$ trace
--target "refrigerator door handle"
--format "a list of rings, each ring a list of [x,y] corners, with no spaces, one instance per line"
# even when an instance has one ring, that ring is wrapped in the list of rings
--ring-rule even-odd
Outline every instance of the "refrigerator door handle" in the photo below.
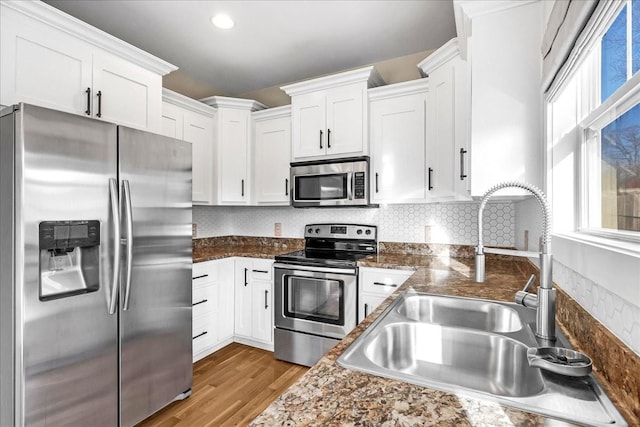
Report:
[[[123,239],[127,246],[126,255],[126,271],[125,275],[124,298],[123,311],[128,310],[130,297],[133,254],[133,228],[132,207],[129,180],[123,180],[123,190],[126,226],[126,239]]]
[[[118,285],[120,273],[120,245],[121,247],[120,211],[118,199],[118,189],[116,179],[110,177],[109,181],[109,185],[112,213],[112,217],[114,232],[114,247],[113,270],[113,274],[111,292],[108,308],[108,315],[114,315],[116,311],[116,305],[118,293]]]

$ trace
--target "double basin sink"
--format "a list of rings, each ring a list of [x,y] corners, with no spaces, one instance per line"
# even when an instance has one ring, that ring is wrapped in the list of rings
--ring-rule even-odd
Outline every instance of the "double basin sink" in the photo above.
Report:
[[[505,405],[574,423],[589,425],[627,425],[592,376],[568,377],[529,366],[527,352],[528,348],[540,346],[531,328],[535,321],[535,311],[512,303],[407,292],[398,297],[378,318],[339,358],[338,363],[344,367],[454,393],[496,401]],[[554,346],[568,347],[566,340],[560,336]]]

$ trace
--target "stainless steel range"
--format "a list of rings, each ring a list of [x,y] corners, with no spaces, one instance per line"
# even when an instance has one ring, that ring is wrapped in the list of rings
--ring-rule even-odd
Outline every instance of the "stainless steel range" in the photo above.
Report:
[[[275,324],[274,347],[276,358],[310,367],[357,325],[357,260],[377,252],[377,227],[369,225],[343,224],[310,224],[305,227],[305,249],[275,257]]]

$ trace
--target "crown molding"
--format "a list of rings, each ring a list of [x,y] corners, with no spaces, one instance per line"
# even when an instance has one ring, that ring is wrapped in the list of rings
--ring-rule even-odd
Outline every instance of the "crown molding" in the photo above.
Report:
[[[423,78],[421,79],[413,80],[369,89],[368,92],[369,101],[375,101],[390,98],[428,92],[429,88],[429,82],[428,78]]]
[[[162,99],[163,101],[181,108],[189,110],[198,113],[207,115],[213,117],[216,115],[216,110],[213,108],[199,101],[178,93],[165,88],[162,88]]]
[[[247,110],[252,111],[262,110],[267,108],[267,106],[257,101],[249,99],[227,97],[221,96],[212,96],[206,98],[200,99],[200,103],[201,102],[212,107],[219,108],[230,108]]]
[[[23,14],[29,17],[86,42],[148,70],[163,76],[178,69],[178,67],[152,55],[80,20],[65,13],[45,3],[38,1],[19,1],[2,1],[1,5]]]
[[[283,86],[280,89],[290,96],[298,95],[306,93],[354,83],[366,83],[368,88],[384,85],[384,81],[374,66],[369,66],[363,68],[331,75]]]
[[[437,69],[450,60],[458,56],[459,56],[458,42],[458,38],[453,38],[435,51],[417,65],[425,75],[423,76],[427,76],[432,72]]]
[[[291,105],[286,105],[284,106],[276,107],[272,108],[268,108],[260,111],[256,111],[252,113],[253,120],[263,120],[281,118],[287,117],[291,117]]]
[[[472,19],[480,16],[504,11],[516,7],[520,7],[540,0],[520,0],[516,1],[512,0],[453,0],[454,17],[456,26],[456,31],[459,42],[459,49],[460,55],[463,60],[467,60],[468,44],[468,38],[472,36],[472,27],[471,23]]]

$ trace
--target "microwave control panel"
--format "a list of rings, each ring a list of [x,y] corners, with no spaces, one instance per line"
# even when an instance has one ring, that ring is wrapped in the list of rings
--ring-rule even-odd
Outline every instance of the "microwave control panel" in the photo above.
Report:
[[[354,196],[353,194],[354,199],[365,199],[366,195],[365,194],[365,172],[355,172],[354,175]]]

